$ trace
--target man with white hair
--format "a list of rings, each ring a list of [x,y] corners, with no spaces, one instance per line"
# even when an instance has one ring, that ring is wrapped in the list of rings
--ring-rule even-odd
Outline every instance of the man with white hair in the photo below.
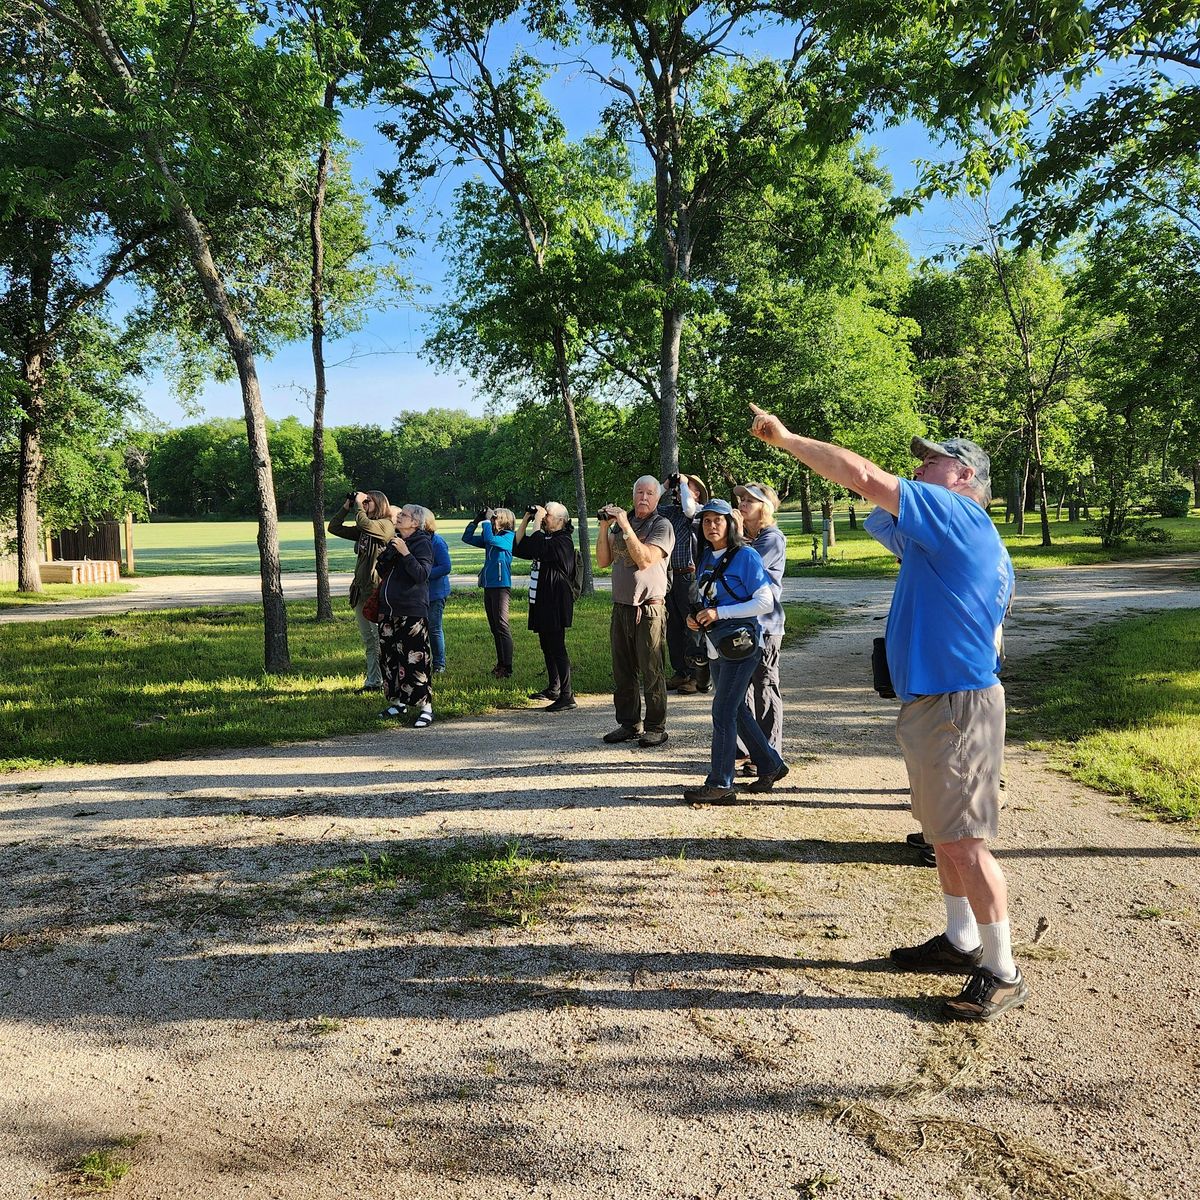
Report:
[[[596,564],[601,568],[612,567],[612,612],[610,636],[617,727],[603,737],[610,744],[636,739],[641,747],[661,746],[668,739],[665,727],[667,694],[663,652],[668,566],[676,535],[670,521],[655,511],[663,489],[654,476],[644,475],[634,484],[632,513],[616,505],[607,505],[599,511],[600,528],[596,548]],[[644,720],[638,678],[645,701]]]
[[[1005,719],[1004,690],[998,679],[997,635],[1014,588],[1013,566],[986,508],[991,499],[990,458],[976,443],[957,437],[939,443],[915,437],[911,451],[922,461],[911,480],[900,479],[848,449],[792,434],[779,419],[751,405],[753,435],[788,452],[818,474],[865,497],[888,515],[871,519],[871,532],[890,549],[902,544],[903,554],[886,630],[886,651],[893,689],[902,702],[896,733],[908,770],[913,810],[927,841],[934,845],[947,918],[946,930],[918,946],[894,948],[891,960],[903,970],[968,974],[960,994],[945,1001],[945,1014],[958,1019],[989,1021],[1028,998],[1028,986],[1013,960],[1005,877],[986,844],[998,833]]]

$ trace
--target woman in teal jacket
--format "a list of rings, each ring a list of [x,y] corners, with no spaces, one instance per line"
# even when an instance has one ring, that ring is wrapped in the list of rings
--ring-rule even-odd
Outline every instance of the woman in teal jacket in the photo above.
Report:
[[[463,532],[462,539],[466,544],[485,549],[484,565],[479,574],[479,583],[484,588],[485,608],[496,648],[497,662],[492,671],[494,677],[501,679],[510,677],[512,673],[513,644],[509,622],[509,611],[515,518],[511,509],[500,508],[492,510],[481,510]]]

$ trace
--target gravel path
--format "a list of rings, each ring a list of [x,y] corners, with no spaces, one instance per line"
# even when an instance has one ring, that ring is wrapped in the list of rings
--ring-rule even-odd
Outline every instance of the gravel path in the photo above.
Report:
[[[695,810],[678,802],[680,788],[702,775],[709,730],[704,697],[672,700],[667,747],[647,752],[598,742],[612,721],[608,701],[595,696],[563,719],[523,710],[415,730],[137,765],[43,771],[0,778],[0,861],[8,886],[0,946],[0,1198],[73,1195],[68,1164],[88,1149],[136,1137],[117,1197],[685,1198],[1192,1197],[1200,1171],[1196,1116],[1198,844],[1187,830],[1151,823],[1047,770],[1041,756],[1014,745],[1001,846],[1032,1001],[990,1029],[942,1023],[936,1007],[955,981],[897,974],[885,962],[889,946],[925,936],[942,918],[934,873],[911,865],[903,767],[891,733],[896,709],[867,690],[868,648],[890,591],[886,582],[820,580],[804,594],[847,607],[845,622],[784,657],[790,778],[762,803]],[[313,873],[403,844],[437,853],[456,837],[514,839],[554,860],[542,870],[558,887],[533,926],[475,927],[451,899],[414,899],[407,890],[349,894],[321,884]],[[1023,575],[1008,647],[1014,659],[1101,616],[1195,601],[1187,562]]]

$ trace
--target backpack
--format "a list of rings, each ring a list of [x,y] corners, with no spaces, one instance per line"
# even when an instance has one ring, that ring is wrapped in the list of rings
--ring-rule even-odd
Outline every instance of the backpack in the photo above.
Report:
[[[584,580],[583,561],[580,551],[576,547],[573,551],[573,559],[570,572],[567,579],[573,600],[578,600],[582,592]]]

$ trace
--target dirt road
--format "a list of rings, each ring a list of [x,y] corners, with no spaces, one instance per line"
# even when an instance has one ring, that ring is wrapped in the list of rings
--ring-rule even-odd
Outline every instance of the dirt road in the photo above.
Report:
[[[891,734],[895,709],[866,689],[867,652],[888,588],[859,580],[809,595],[848,605],[847,621],[784,658],[790,778],[762,803],[697,810],[679,803],[680,788],[702,776],[709,730],[704,696],[671,701],[668,746],[648,752],[600,743],[612,713],[602,697],[559,719],[530,711],[282,748],[137,765],[47,771],[0,777],[0,864],[8,887],[0,936],[0,1198],[71,1195],[68,1164],[90,1149],[126,1138],[133,1166],[114,1194],[123,1197],[681,1198],[1191,1197],[1200,1173],[1194,1099],[1197,1074],[1197,840],[1185,830],[1139,821],[1117,805],[1048,771],[1038,755],[1013,746],[1002,844],[1019,955],[1034,990],[1029,1005],[985,1029],[942,1023],[937,1002],[956,982],[893,972],[886,950],[939,928],[941,906],[934,874],[911,864],[903,768]],[[476,927],[451,899],[333,889],[315,873],[404,845],[436,855],[456,838],[513,840],[553,861],[540,869],[557,887],[532,927]],[[1022,580],[1010,656],[1121,609],[1194,602],[1178,565]]]

